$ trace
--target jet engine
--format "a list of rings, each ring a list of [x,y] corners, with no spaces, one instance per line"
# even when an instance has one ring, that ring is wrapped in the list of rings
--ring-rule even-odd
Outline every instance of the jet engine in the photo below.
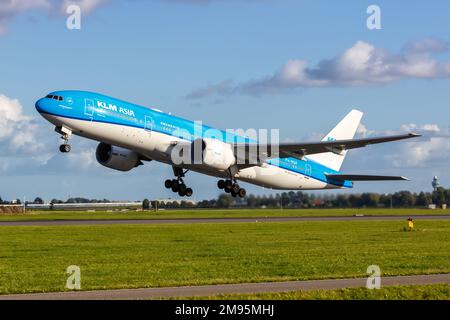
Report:
[[[134,168],[142,164],[142,162],[140,161],[138,153],[130,150],[114,146],[101,142],[98,146],[96,150],[96,158],[99,163],[104,166],[113,169],[121,171],[129,171]]]
[[[228,168],[236,163],[236,159],[234,153],[232,145],[228,144],[216,139],[208,138],[198,138],[192,142],[191,147],[191,157],[193,165],[200,164],[218,170],[227,170]]]

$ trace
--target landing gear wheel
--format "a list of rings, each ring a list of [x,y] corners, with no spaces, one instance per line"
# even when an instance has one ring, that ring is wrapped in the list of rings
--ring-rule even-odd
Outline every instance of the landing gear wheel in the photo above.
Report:
[[[237,196],[237,192],[236,194],[232,189],[231,191],[231,195],[232,197],[236,197]]]
[[[240,188],[238,193],[239,197],[243,198],[244,197],[246,196],[246,190],[244,188]]]
[[[182,192],[184,195],[186,192],[187,188],[185,184],[183,183],[181,184],[179,184],[179,192]]]
[[[170,189],[172,186],[172,180],[168,179],[167,179],[164,184],[167,189]]]
[[[71,151],[71,146],[68,144],[61,144],[59,148],[60,152],[65,153],[67,153]]]
[[[219,180],[217,183],[217,185],[219,189],[224,189],[225,187],[225,180]]]
[[[236,183],[234,183],[232,187],[232,191],[236,194],[238,194],[240,189],[240,186]]]
[[[233,186],[233,182],[230,180],[226,180],[225,183],[225,188],[224,188],[227,193],[227,189],[228,191],[229,192],[230,192]]]
[[[169,179],[165,181],[165,187],[172,190],[175,193],[179,193],[177,194],[181,197],[187,196],[190,197],[193,193],[192,189],[187,187],[183,180],[183,178],[188,170],[184,171],[183,170],[182,168],[177,167],[173,167],[174,173],[176,179],[169,180],[171,179]]]

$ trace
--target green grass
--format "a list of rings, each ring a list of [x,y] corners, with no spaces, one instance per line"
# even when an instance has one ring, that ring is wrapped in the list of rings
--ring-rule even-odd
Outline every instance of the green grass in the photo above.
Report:
[[[401,215],[438,214],[446,215],[450,214],[450,210],[406,209],[283,209],[231,209],[227,210],[197,209],[188,209],[186,210],[173,210],[147,211],[129,211],[125,212],[115,211],[111,212],[103,211],[88,212],[84,211],[31,211],[25,214],[0,214],[0,221],[22,221],[45,220],[69,220],[92,219],[144,219],[185,218],[226,218],[249,217],[282,217],[305,216],[349,216],[362,214],[367,215]]]
[[[383,275],[450,273],[450,221],[430,221],[422,220],[416,222],[417,232],[402,232],[405,221],[312,222],[191,224],[30,227],[0,227],[0,293],[63,291],[67,276],[64,272],[69,265],[81,266],[82,289],[125,288],[272,281],[358,277],[365,277],[367,267],[373,264],[380,265]]]
[[[245,294],[239,294],[223,295],[204,297],[192,297],[187,299],[204,299],[213,300],[217,299],[232,300],[314,300],[318,299],[335,300],[450,300],[450,284],[442,284],[440,285],[394,286],[390,287],[384,287],[378,290],[370,290],[366,288],[353,288],[334,290],[322,290],[298,291],[275,293]]]

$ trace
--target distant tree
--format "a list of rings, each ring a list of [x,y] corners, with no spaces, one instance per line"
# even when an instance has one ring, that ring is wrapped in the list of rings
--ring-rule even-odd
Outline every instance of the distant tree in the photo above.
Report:
[[[363,206],[372,207],[377,207],[379,202],[380,197],[378,194],[372,193],[365,193],[361,194],[360,204]]]
[[[290,201],[291,199],[288,193],[284,192],[281,195],[281,200],[280,198],[281,204],[284,208],[289,207],[291,202]],[[269,205],[272,203],[268,203]]]
[[[352,194],[351,194],[348,199],[349,202],[351,207],[361,207],[362,205],[362,203],[360,195]]]
[[[16,199],[15,201],[17,205],[18,203],[18,205],[22,204],[21,200],[20,199]]]
[[[230,208],[233,202],[233,201],[230,195],[223,193],[221,194],[220,194],[217,200],[217,206],[220,208]]]
[[[36,197],[33,202],[33,204],[44,204],[44,202],[42,198],[38,197]]]
[[[179,203],[179,207],[181,208],[185,208],[186,206],[186,201],[185,200],[181,200]]]
[[[74,197],[76,198],[71,198],[67,199],[66,203],[95,203],[99,201],[95,199],[90,200],[86,198],[78,197]]]
[[[392,197],[393,206],[398,207],[410,207],[414,206],[415,200],[412,193],[408,191],[401,191],[393,194]]]
[[[431,198],[429,194],[424,192],[420,192],[416,198],[415,206],[426,207],[430,204],[431,204]]]
[[[443,188],[443,202],[444,204],[448,204],[450,202],[447,200],[450,200],[450,193],[449,195],[450,189],[447,189]]]
[[[339,207],[343,207],[343,208],[351,206],[348,200],[348,197],[344,195],[338,195],[334,201],[332,202],[333,204],[333,206]]]
[[[381,194],[380,197],[379,201],[379,205],[387,208],[390,207],[391,201],[391,194]]]
[[[257,200],[256,196],[252,194],[247,197],[248,198],[247,201],[247,206],[251,208],[253,208],[257,206]]]
[[[149,210],[150,208],[150,201],[148,199],[144,199],[142,203],[142,209],[145,210]]]
[[[3,201],[1,197],[0,198],[0,204],[3,204]]]
[[[432,196],[433,203],[439,205],[439,206],[446,203],[446,192],[444,188],[443,187],[439,187],[435,190],[437,191],[433,191]]]

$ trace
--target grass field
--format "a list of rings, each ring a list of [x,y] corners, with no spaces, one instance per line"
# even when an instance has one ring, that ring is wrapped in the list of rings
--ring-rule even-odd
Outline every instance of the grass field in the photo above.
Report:
[[[378,290],[370,290],[366,288],[353,288],[334,290],[321,290],[299,291],[276,293],[247,294],[235,295],[224,295],[204,297],[192,297],[188,299],[205,299],[212,300],[216,299],[237,300],[307,300],[315,299],[340,300],[450,300],[450,284],[443,284],[441,285],[407,286],[399,286],[385,287]]]
[[[190,209],[188,210],[173,210],[147,211],[129,211],[125,212],[115,211],[111,212],[103,211],[88,212],[84,211],[31,211],[25,214],[0,214],[0,221],[21,221],[44,220],[69,220],[92,219],[153,219],[176,218],[224,218],[253,217],[282,217],[305,216],[350,216],[362,214],[367,215],[411,215],[434,214],[450,215],[450,209],[444,210],[414,209],[283,209],[235,209],[223,210],[201,209]]]
[[[310,222],[268,223],[244,223],[152,225],[59,226],[55,227],[0,227],[0,293],[64,291],[67,276],[64,271],[70,265],[80,265],[82,289],[124,288],[271,281],[357,277],[365,277],[367,266],[374,264],[379,265],[383,275],[396,275],[442,273],[450,273],[450,221],[430,221],[422,220],[416,222],[417,232],[402,232],[405,221]]]

